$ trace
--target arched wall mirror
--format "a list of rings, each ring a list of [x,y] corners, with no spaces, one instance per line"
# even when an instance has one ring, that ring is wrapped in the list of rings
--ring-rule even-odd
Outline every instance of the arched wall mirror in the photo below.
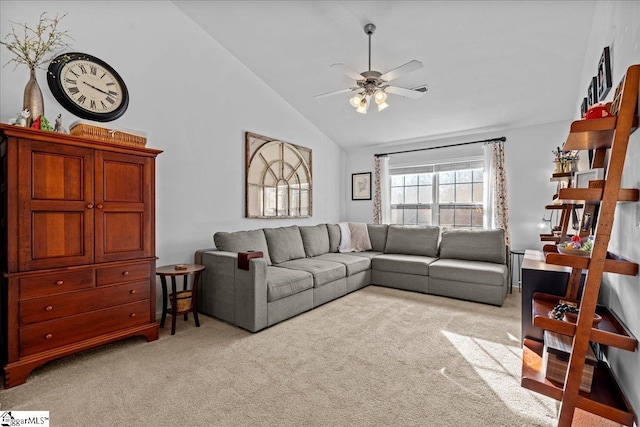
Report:
[[[246,186],[245,190],[246,202],[245,210],[247,218],[299,218],[312,216],[312,169],[311,165],[312,153],[310,149],[253,133],[246,132]]]

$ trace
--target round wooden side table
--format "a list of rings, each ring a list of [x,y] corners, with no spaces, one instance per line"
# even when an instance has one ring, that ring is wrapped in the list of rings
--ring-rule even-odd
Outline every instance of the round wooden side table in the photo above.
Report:
[[[175,335],[176,320],[177,316],[184,315],[184,320],[188,320],[188,313],[192,312],[194,317],[196,327],[200,326],[197,310],[197,289],[199,277],[205,266],[194,264],[179,264],[156,267],[156,275],[160,276],[163,296],[162,303],[163,303],[160,327],[164,328],[167,313],[172,316],[172,322],[171,335]],[[183,276],[183,288],[179,293],[176,288],[176,276]],[[171,277],[171,294],[167,296],[167,288],[166,277]],[[187,288],[188,276],[192,274],[194,275],[192,287],[189,291]],[[168,300],[170,300],[171,307],[167,308]]]

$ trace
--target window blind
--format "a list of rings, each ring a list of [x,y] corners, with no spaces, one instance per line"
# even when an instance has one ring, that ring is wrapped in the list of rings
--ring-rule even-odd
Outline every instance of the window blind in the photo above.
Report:
[[[484,163],[482,159],[478,159],[476,160],[469,160],[462,162],[448,163],[428,165],[401,167],[390,168],[389,171],[390,175],[397,175],[420,174],[439,172],[455,171],[460,170],[484,168]]]

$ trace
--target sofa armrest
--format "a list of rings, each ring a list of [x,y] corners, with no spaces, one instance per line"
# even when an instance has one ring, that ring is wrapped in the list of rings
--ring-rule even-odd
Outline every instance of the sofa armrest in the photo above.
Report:
[[[237,268],[237,253],[212,250],[203,250],[195,253],[200,252],[201,263],[206,267],[201,276],[201,283],[198,290],[198,309],[202,312],[254,332],[264,328],[268,325],[267,314],[267,289],[266,274],[267,264],[264,258],[250,259],[249,270],[242,270]]]

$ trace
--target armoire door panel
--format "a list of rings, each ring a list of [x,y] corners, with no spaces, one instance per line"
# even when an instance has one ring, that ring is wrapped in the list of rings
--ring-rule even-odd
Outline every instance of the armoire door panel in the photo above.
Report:
[[[105,179],[104,183],[103,202],[133,202],[144,203],[144,164],[137,164],[121,162],[104,161],[104,175]]]
[[[142,252],[144,249],[144,235],[145,221],[143,212],[138,213],[118,212],[103,212],[103,219],[104,249],[104,255],[116,254],[124,252],[138,251]]]
[[[82,212],[32,212],[32,219],[33,230],[32,237],[32,260],[39,260],[51,258],[81,256],[87,252],[83,245],[83,241],[82,237],[85,233],[84,216]]]
[[[153,168],[151,159],[126,154],[98,151],[95,155],[95,198],[96,202],[95,221],[95,262],[115,261],[148,256],[153,256],[152,227],[152,177]]]
[[[18,210],[18,256],[20,271],[93,263],[94,229],[93,206],[93,150],[80,147],[58,146],[31,140],[22,140],[18,150],[19,174],[19,184],[18,188],[20,203]]]
[[[34,151],[32,153],[32,200],[84,200],[84,188],[85,182],[82,178],[84,167],[83,157],[57,154]]]

